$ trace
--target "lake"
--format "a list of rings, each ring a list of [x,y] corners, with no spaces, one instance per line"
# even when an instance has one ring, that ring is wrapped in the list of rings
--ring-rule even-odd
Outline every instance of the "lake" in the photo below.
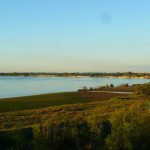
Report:
[[[15,97],[24,96],[41,94],[50,93],[65,92],[72,91],[76,91],[84,86],[91,87],[103,86],[107,84],[113,84],[116,86],[122,84],[129,83],[129,85],[140,83],[145,83],[150,82],[150,79],[132,79],[112,78],[79,78],[59,77],[7,77],[3,76],[2,78],[0,75],[0,98],[4,98]]]

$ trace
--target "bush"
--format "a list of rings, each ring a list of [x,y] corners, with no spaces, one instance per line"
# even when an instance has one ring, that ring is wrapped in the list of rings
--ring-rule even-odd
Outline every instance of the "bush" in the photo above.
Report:
[[[145,84],[141,85],[143,84],[138,85],[135,87],[135,91],[139,94],[150,95],[150,83],[146,83],[148,84]]]
[[[110,84],[110,87],[114,87],[114,85],[112,84]]]
[[[133,114],[132,112],[126,113],[128,112],[121,112],[121,113],[114,117],[111,122],[112,124],[112,134],[106,139],[107,147],[108,150],[148,150],[150,146],[150,130],[149,126],[150,122],[150,118],[149,114],[144,114],[138,113],[140,114]]]

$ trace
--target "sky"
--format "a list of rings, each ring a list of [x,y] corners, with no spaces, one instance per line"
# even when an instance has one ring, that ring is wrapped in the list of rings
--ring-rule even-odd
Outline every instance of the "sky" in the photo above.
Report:
[[[125,72],[129,71],[136,72],[150,72],[150,0],[0,0],[0,72]]]

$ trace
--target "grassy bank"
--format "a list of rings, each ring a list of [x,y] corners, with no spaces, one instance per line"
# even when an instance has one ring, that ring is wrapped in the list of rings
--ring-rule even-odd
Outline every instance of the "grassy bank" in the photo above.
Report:
[[[90,102],[90,100],[88,98],[79,96],[76,92],[71,92],[67,93],[63,93],[47,94],[31,96],[19,97],[15,98],[1,99],[0,102],[0,112],[16,111],[23,110],[35,109],[45,107],[51,106],[55,106],[67,104],[83,103]]]
[[[76,118],[81,119],[89,119],[86,117],[92,117],[96,116],[109,118],[114,113],[125,108],[128,110],[136,105],[140,105],[144,104],[147,100],[148,99],[142,97],[142,98],[134,96],[135,95],[132,95],[128,96],[121,96],[117,98],[113,98],[109,100],[101,100],[93,102],[88,103],[72,104],[68,104],[61,106],[56,106],[29,110],[0,113],[0,119],[1,125],[0,130],[10,129],[15,128],[29,127],[29,126],[38,124],[46,122],[51,120],[53,122],[57,122],[61,121],[68,120],[68,121]],[[140,100],[143,99],[143,101]],[[143,108],[146,109],[146,107]]]
[[[0,113],[4,112],[13,111],[19,111],[23,110],[36,109],[50,106],[54,106],[70,104],[83,103],[87,103],[95,101],[104,100],[118,96],[120,96],[124,94],[106,93],[102,93],[78,92],[67,92],[65,93],[46,94],[41,95],[29,96],[12,98],[2,99],[0,99]]]

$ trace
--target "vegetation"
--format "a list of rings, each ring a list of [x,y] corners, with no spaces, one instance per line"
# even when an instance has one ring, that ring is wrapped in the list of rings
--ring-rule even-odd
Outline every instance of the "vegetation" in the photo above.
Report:
[[[148,84],[140,84],[135,87],[136,92],[139,94],[141,94],[150,95],[150,83],[146,83]]]
[[[95,150],[99,149],[106,150],[147,150],[150,145],[150,130],[149,126],[150,122],[150,116],[148,107],[149,97],[134,95],[130,95],[130,96],[114,98],[113,99],[94,102],[90,103],[80,104],[71,104],[62,106],[58,106],[38,109],[14,112],[1,113],[0,116],[0,144],[2,149],[46,149],[59,150],[68,149]]]
[[[150,122],[150,96],[142,94],[121,95],[117,97],[113,97],[109,99],[105,97],[105,99],[99,99],[96,94],[96,99],[92,97],[95,96],[93,92],[80,92],[76,93],[63,93],[51,95],[42,95],[38,102],[42,105],[42,101],[47,103],[47,101],[57,100],[58,96],[60,99],[56,102],[61,103],[61,100],[64,101],[69,99],[74,101],[79,98],[81,103],[76,103],[68,104],[69,102],[59,105],[51,107],[47,107],[29,110],[17,111],[10,112],[0,113],[0,149],[4,149],[10,150],[14,149],[31,150],[42,150],[40,149],[49,150],[95,150],[148,150],[150,146],[150,130],[149,126]],[[28,99],[30,97],[19,98],[18,101],[22,99],[22,101],[27,102],[33,99],[36,100],[39,98],[34,96]],[[43,100],[47,98],[47,100],[43,101]],[[12,101],[16,101],[13,98]],[[51,97],[51,100],[49,98],[47,97]]]
[[[52,106],[56,106],[68,104],[87,103],[101,100],[105,100],[118,96],[122,95],[124,94],[114,93],[106,93],[100,92],[102,93],[96,92],[64,92],[66,93],[61,93],[47,94],[31,96],[20,97],[12,98],[1,99],[0,102],[0,113],[4,112],[15,111],[26,110],[35,109]],[[123,90],[125,90],[124,88]],[[130,88],[129,90],[131,90]]]
[[[150,73],[141,73],[125,72],[120,72],[112,73],[96,72],[94,73],[90,72],[80,73],[82,72],[69,73],[65,72],[61,73],[52,72],[50,73],[40,72],[36,73],[32,72],[24,72],[22,73],[18,72],[14,72],[12,73],[0,73],[0,76],[27,76],[25,77],[30,76],[55,76],[62,77],[77,76],[82,76],[97,77],[107,77],[111,76],[112,78],[112,76],[117,78],[118,77],[122,77],[120,76],[125,77],[131,78],[134,77],[132,78],[137,77],[141,77],[150,78]]]
[[[13,98],[1,99],[0,102],[0,112],[16,111],[23,110],[35,109],[45,107],[51,106],[55,106],[67,104],[84,103],[90,102],[91,100],[89,98],[80,96],[77,92],[69,92],[67,93],[63,93],[47,94],[31,96],[27,96],[23,97]]]
[[[111,83],[109,87],[114,87],[113,83],[112,85]]]

